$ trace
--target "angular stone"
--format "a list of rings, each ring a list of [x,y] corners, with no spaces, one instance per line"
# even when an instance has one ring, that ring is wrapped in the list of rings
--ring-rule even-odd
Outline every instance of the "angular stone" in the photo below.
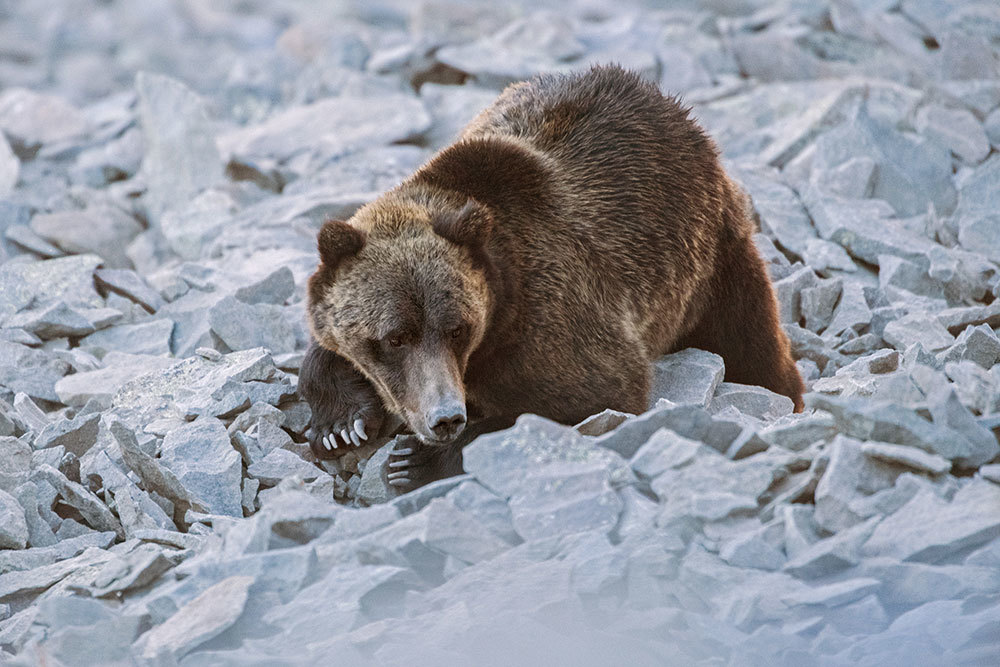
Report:
[[[728,407],[734,407],[742,413],[766,421],[772,421],[778,418],[793,413],[794,405],[791,399],[771,391],[763,387],[726,382],[721,382],[711,402],[710,408],[711,412],[718,412]]]
[[[28,529],[23,509],[16,499],[4,490],[0,489],[0,549],[23,549],[27,546],[28,536]]]
[[[973,216],[967,216],[960,218],[958,239],[960,244],[969,251],[979,253],[994,262],[1000,262],[1000,216],[992,214]]]
[[[36,449],[40,449],[61,446],[78,457],[83,456],[97,441],[101,413],[80,414],[72,419],[63,419],[50,423],[37,435],[33,444]]]
[[[175,323],[167,319],[161,319],[132,324],[127,324],[106,328],[83,338],[79,342],[79,346],[93,350],[95,354],[105,354],[112,351],[132,355],[166,356],[170,354],[170,342]],[[132,378],[150,369],[148,368],[132,374]]]
[[[849,199],[862,199],[870,196],[872,191],[877,173],[877,165],[874,160],[867,156],[851,158],[829,170],[818,170],[811,175],[812,182],[821,189],[837,196]]]
[[[69,364],[56,356],[43,350],[38,350],[15,343],[0,341],[0,384],[14,392],[22,392],[34,398],[50,401],[59,401],[53,386],[69,371]]]
[[[794,414],[778,420],[759,431],[759,437],[768,444],[792,451],[803,451],[815,442],[832,438],[836,431],[835,422],[831,415],[823,412],[817,412],[812,414]]]
[[[374,505],[385,502],[391,497],[384,470],[389,455],[396,443],[395,438],[378,449],[369,459],[362,474],[356,496],[362,504]]]
[[[78,555],[50,564],[24,571],[15,571],[0,575],[0,600],[19,595],[32,595],[45,590],[62,580],[77,570],[101,564],[113,558],[113,554],[103,549],[90,547]]]
[[[40,93],[21,88],[12,87],[4,90],[0,97],[0,128],[18,149],[30,154],[41,145],[54,143],[78,137],[88,129],[86,119],[81,112],[63,98],[55,95]]]
[[[834,416],[839,431],[853,438],[914,446],[962,465],[974,466],[991,459],[997,446],[994,441],[992,449],[972,442],[964,435],[941,423],[926,421],[910,410],[887,402],[853,398],[839,398],[817,394],[807,394],[806,405],[830,412]]]
[[[68,253],[92,253],[103,258],[105,265],[114,268],[131,268],[132,263],[125,253],[125,248],[143,229],[135,219],[118,208],[106,206],[80,211],[67,211],[45,214],[36,214],[31,221],[31,230]]]
[[[508,544],[515,544],[520,539],[513,527],[510,510],[506,502],[498,496],[474,481],[464,481],[447,494],[447,498],[459,509],[475,517],[477,522]]]
[[[825,330],[825,334],[836,336],[847,330],[859,332],[872,321],[872,312],[868,305],[861,287],[854,283],[848,282],[843,285],[839,301]]]
[[[919,343],[927,350],[932,352],[944,349],[954,344],[955,340],[933,315],[923,312],[913,312],[900,319],[889,322],[885,327],[882,336],[889,344],[899,350],[904,350],[914,344]]]
[[[266,304],[283,305],[294,294],[295,288],[294,276],[289,268],[285,266],[278,269],[256,283],[237,289],[234,298],[247,304]]]
[[[786,559],[783,553],[768,542],[759,530],[748,534],[741,535],[728,541],[721,546],[719,553],[720,558],[735,567],[760,569],[765,570],[778,570],[785,564]]]
[[[683,437],[666,428],[661,428],[652,435],[639,449],[630,461],[631,468],[643,479],[654,479],[668,469],[680,467],[689,463],[695,456],[712,451],[709,447],[697,441]]]
[[[427,545],[464,562],[471,564],[490,559],[510,548],[509,544],[483,526],[476,517],[461,510],[449,499],[438,498],[431,500],[426,510],[427,518],[424,541]]]
[[[275,353],[289,352],[294,350],[296,345],[295,333],[286,316],[284,307],[264,303],[252,305],[240,301],[232,297],[225,297],[212,308],[209,314],[209,321],[213,331],[231,350],[240,350],[263,347]]]
[[[626,462],[615,452],[591,443],[573,429],[534,415],[521,415],[513,428],[481,436],[463,450],[464,468],[486,487],[501,497],[508,498],[517,490],[527,474],[547,463],[562,462],[577,464],[595,464],[601,467],[609,478],[616,481],[629,479],[630,475]]]
[[[161,447],[160,464],[169,469],[188,492],[211,513],[239,517],[243,517],[241,492],[242,466],[240,456],[232,447],[224,425],[218,419],[203,417],[171,431],[165,437]]]
[[[989,325],[968,326],[957,338],[954,345],[948,350],[940,355],[941,361],[946,362],[965,360],[973,361],[986,370],[991,369],[1000,359],[1000,340]]]
[[[930,104],[919,110],[914,124],[918,132],[946,147],[963,161],[969,164],[977,164],[986,158],[990,151],[990,144],[982,125],[968,109],[951,108],[938,104]]]
[[[862,560],[861,547],[869,538],[881,520],[879,517],[873,517],[868,520],[814,543],[789,560],[783,568],[785,572],[802,579],[813,579],[825,577],[858,564]]]
[[[324,471],[289,450],[283,449],[275,449],[265,455],[260,461],[256,461],[248,467],[248,474],[258,479],[265,485],[272,486],[283,480],[297,475],[305,481],[310,481],[326,475]]]
[[[52,485],[67,504],[77,509],[90,526],[100,531],[113,531],[121,537],[125,537],[120,521],[100,499],[83,486],[66,478],[60,471],[48,465],[42,465],[37,468],[35,473],[42,479]]]
[[[122,269],[103,268],[95,270],[94,275],[97,284],[112,292],[122,295],[139,304],[149,312],[154,313],[165,304],[163,297],[133,270]]]
[[[612,431],[633,415],[615,410],[611,409],[606,409],[600,413],[593,415],[573,427],[581,434],[587,436],[600,436]]]
[[[972,480],[957,491],[949,502],[930,490],[921,491],[899,510],[887,518],[878,526],[864,545],[864,554],[871,557],[886,556],[901,560],[933,563],[946,559],[952,554],[987,542],[1000,536],[1000,514],[995,510],[1000,504],[1000,487],[985,481]]]
[[[796,323],[802,318],[800,292],[804,289],[817,285],[817,278],[812,269],[803,266],[790,275],[775,282],[773,286],[779,309],[779,318],[781,322]]]
[[[945,427],[956,433],[956,438],[964,438],[966,450],[961,456],[947,457],[964,467],[976,468],[993,460],[1000,452],[1000,444],[990,431],[978,423],[970,412],[959,400],[954,390],[947,386],[935,388],[927,397],[927,402],[935,424]]]
[[[151,544],[142,544],[127,554],[104,564],[93,580],[93,584],[85,589],[93,597],[105,597],[117,595],[146,586],[153,582],[161,575],[174,567],[174,563],[166,557],[162,548]]]
[[[513,525],[518,534],[527,541],[591,531],[607,532],[615,527],[623,504],[608,482],[608,470],[602,462],[585,463],[552,461],[529,471],[520,481],[509,502]]]
[[[821,282],[815,287],[804,288],[800,294],[800,310],[801,316],[805,321],[806,328],[813,331],[819,332],[826,328],[831,321],[835,307],[840,299],[842,288],[841,280],[826,280]]]
[[[840,245],[816,238],[806,241],[802,256],[804,263],[815,271],[824,274],[830,270],[853,272],[857,271],[857,266],[846,252]]]
[[[247,603],[250,588],[254,583],[254,576],[231,576],[209,587],[181,608],[163,623],[153,628],[139,639],[136,645],[145,660],[179,659],[195,648],[220,634],[234,624],[242,614]]]
[[[707,407],[724,375],[724,364],[721,357],[713,353],[693,348],[689,348],[666,356],[654,362],[652,389],[650,393],[650,409],[654,406],[657,400],[664,398],[676,404],[690,404],[702,407]]]
[[[863,454],[862,443],[838,434],[830,445],[829,463],[815,490],[815,520],[818,525],[831,532],[838,532],[863,521],[872,514],[866,500],[874,493],[892,487],[897,477],[901,471],[878,460],[867,459]]]
[[[54,392],[58,400],[66,405],[81,407],[91,400],[106,400],[112,398],[119,389],[136,378],[148,373],[163,370],[177,363],[176,360],[158,356],[131,354],[114,351],[106,353],[103,361],[105,368],[72,374],[62,378],[54,384]]]
[[[158,223],[162,212],[178,202],[187,202],[205,188],[213,185],[222,178],[223,164],[215,144],[214,128],[208,117],[203,100],[178,80],[158,74],[140,72],[135,79],[139,117],[145,151],[141,171],[147,185],[146,206],[154,223]]]
[[[90,533],[80,536],[66,539],[46,547],[38,547],[19,550],[0,550],[0,575],[10,572],[33,570],[73,557],[92,547],[102,550],[111,546],[116,538],[115,532]]]
[[[5,137],[0,132],[0,198],[6,198],[14,189],[17,184],[20,173],[20,162],[8,143]]]

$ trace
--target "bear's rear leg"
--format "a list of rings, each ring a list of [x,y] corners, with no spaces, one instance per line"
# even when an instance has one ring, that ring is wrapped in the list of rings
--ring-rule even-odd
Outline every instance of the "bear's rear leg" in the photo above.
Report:
[[[719,354],[725,360],[725,381],[762,386],[792,399],[796,411],[801,411],[804,386],[799,372],[792,357],[788,340],[780,325],[776,300],[766,268],[751,239],[747,237],[734,243],[720,254],[715,275],[711,279],[708,298],[700,321],[693,330],[679,341],[675,348],[695,347]]]

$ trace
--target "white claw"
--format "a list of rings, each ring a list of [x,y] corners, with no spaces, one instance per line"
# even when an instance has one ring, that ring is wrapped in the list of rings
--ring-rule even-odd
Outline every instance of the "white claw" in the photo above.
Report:
[[[360,442],[357,434],[353,431],[352,430],[349,434],[352,442],[355,447],[359,447],[361,446],[361,442]]]
[[[412,448],[401,448],[397,449],[394,449],[392,453],[395,455],[407,456],[412,454],[413,452]]]
[[[410,461],[406,458],[405,460],[393,462],[388,464],[388,467],[393,468],[397,468],[406,467],[410,465]]]
[[[408,471],[399,471],[391,473],[387,474],[387,479],[392,480],[406,477],[409,474]]]
[[[351,441],[350,437],[346,428],[341,430],[340,435],[346,445],[350,445]]]
[[[332,450],[332,446],[330,440],[330,435],[328,434],[323,437],[322,441],[324,445],[327,450]]]
[[[409,480],[404,478],[395,479],[389,480],[389,484],[393,486],[404,486],[409,484]]]
[[[367,441],[368,437],[365,431],[365,423],[363,419],[356,419],[353,426],[355,431],[361,439]]]

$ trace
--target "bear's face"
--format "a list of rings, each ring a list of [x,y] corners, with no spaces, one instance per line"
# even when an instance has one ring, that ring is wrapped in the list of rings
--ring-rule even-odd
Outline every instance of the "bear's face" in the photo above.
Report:
[[[446,444],[462,432],[467,418],[463,377],[470,355],[481,342],[488,326],[491,297],[484,270],[467,247],[444,237],[437,230],[448,230],[431,219],[404,225],[368,226],[368,232],[343,222],[326,222],[319,236],[321,264],[310,281],[309,318],[316,342],[352,361],[375,386],[387,408],[400,415],[420,438],[431,444]]]

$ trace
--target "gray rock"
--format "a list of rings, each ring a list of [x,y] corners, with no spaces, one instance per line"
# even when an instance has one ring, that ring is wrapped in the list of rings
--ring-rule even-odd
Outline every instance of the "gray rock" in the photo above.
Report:
[[[864,456],[862,443],[838,434],[830,445],[829,463],[815,490],[815,520],[818,525],[830,532],[838,532],[859,523],[872,515],[868,500],[876,492],[892,487],[901,470],[878,460],[869,459]]]
[[[914,446],[962,465],[972,466],[989,461],[998,446],[994,441],[994,448],[986,448],[984,443],[972,442],[963,434],[938,421],[930,423],[904,407],[881,401],[852,398],[839,398],[817,394],[810,394],[805,397],[807,405],[830,412],[834,417],[839,431],[853,438]],[[948,406],[947,401],[942,404],[942,419],[949,418],[961,419],[961,414]]]
[[[663,398],[677,404],[688,404],[707,407],[724,375],[724,364],[721,357],[713,353],[693,348],[689,348],[666,356],[654,362],[652,389],[650,393],[650,408],[654,407],[658,399]]]
[[[781,322],[797,323],[802,318],[800,300],[800,292],[804,289],[815,286],[818,282],[815,274],[810,267],[801,267],[797,271],[778,281],[773,285],[779,308],[779,317]]]
[[[930,490],[921,491],[899,510],[881,523],[864,545],[864,554],[871,557],[886,556],[905,561],[938,562],[957,552],[985,543],[1000,536],[1000,517],[995,509],[1000,501],[1000,487],[985,481],[972,480],[957,491],[949,502]]]
[[[88,129],[86,119],[79,111],[63,98],[55,95],[39,93],[22,88],[11,87],[4,90],[0,97],[0,128],[8,137],[18,150],[31,154],[42,145],[55,143],[79,137]]]
[[[711,411],[717,413],[728,407],[734,407],[742,413],[766,421],[772,421],[778,418],[793,413],[794,405],[791,399],[762,387],[728,382],[722,382],[718,386],[710,406]]]
[[[46,547],[38,547],[19,550],[6,550],[0,551],[0,575],[10,572],[28,571],[50,565],[75,556],[90,548],[104,550],[111,546],[116,538],[115,532],[89,533],[84,535],[63,540]]]
[[[34,262],[7,262],[0,266],[0,321],[4,321],[13,314],[31,305],[36,307],[54,300],[61,300],[72,306],[98,307],[103,306],[103,300],[94,288],[93,271],[102,261],[100,257],[93,255],[79,255]]]
[[[245,128],[220,137],[220,145],[227,159],[255,160],[261,158],[270,158],[281,162],[312,155],[337,155],[373,145],[385,145],[415,137],[426,130],[431,124],[430,117],[417,97],[399,94],[367,98],[344,96],[325,99],[306,105],[290,108],[275,115],[262,124]]]
[[[121,537],[125,536],[119,520],[99,498],[83,486],[66,478],[60,471],[48,465],[40,465],[34,473],[41,479],[52,485],[67,504],[77,509],[90,526],[100,531],[113,531]]]
[[[936,425],[940,425],[952,430],[958,438],[964,438],[967,451],[960,456],[948,457],[960,466],[975,468],[994,459],[1000,452],[1000,444],[990,431],[978,423],[970,412],[959,400],[953,389],[948,386],[942,386],[932,391],[927,398],[928,407]]]
[[[221,179],[223,164],[215,144],[214,129],[208,117],[203,100],[178,80],[158,74],[140,72],[135,79],[139,117],[145,149],[141,171],[147,186],[146,207],[154,223],[158,223],[163,212],[177,202],[186,202],[203,190]]]
[[[288,267],[281,267],[255,283],[235,290],[235,298],[247,304],[266,304],[283,305],[294,294],[295,288],[294,276]]]
[[[167,356],[171,353],[170,342],[174,327],[174,323],[166,318],[134,324],[124,324],[104,329],[82,338],[79,342],[79,346],[90,350],[99,355],[105,355],[111,351],[131,355]],[[132,377],[148,371],[149,367],[133,374]],[[116,365],[122,361],[123,357],[113,357],[117,360]]]
[[[508,544],[516,544],[520,539],[513,526],[510,509],[505,501],[475,481],[464,481],[448,492],[447,497],[457,508],[475,517],[480,524]]]
[[[252,305],[240,301],[232,297],[225,297],[212,308],[209,314],[209,321],[213,331],[231,350],[243,350],[252,348],[263,347],[275,353],[289,352],[294,350],[296,345],[295,334],[283,307],[264,303]]]
[[[857,267],[845,250],[840,245],[821,239],[816,238],[806,241],[802,255],[803,261],[815,271],[824,274],[832,270],[851,272],[857,271]]]
[[[81,151],[69,175],[74,182],[97,188],[105,186],[109,182],[124,180],[132,177],[139,171],[143,155],[142,131],[135,127],[131,127],[120,136],[105,144]]]
[[[419,96],[429,112],[433,122],[432,126],[425,132],[424,137],[429,147],[435,150],[445,147],[457,139],[461,130],[482,110],[496,99],[496,92],[467,85],[459,87],[428,83],[420,87]]]
[[[760,569],[765,570],[778,570],[785,564],[786,558],[780,549],[770,544],[764,536],[763,531],[755,531],[741,535],[729,540],[720,547],[719,554],[720,558],[735,567]]]
[[[951,463],[942,457],[931,454],[917,448],[908,446],[873,442],[862,443],[861,450],[866,456],[890,463],[902,465],[923,472],[927,472],[934,475],[946,472],[951,469]]]
[[[965,216],[960,218],[958,239],[962,246],[971,251],[980,253],[994,262],[1000,262],[1000,227],[1000,220],[996,214],[988,214],[975,216]]]
[[[239,517],[243,517],[241,492],[242,466],[240,456],[232,447],[224,425],[218,419],[203,417],[169,432],[164,439],[161,447],[160,464],[171,471],[184,488],[211,513]]]
[[[861,199],[871,196],[877,173],[877,164],[871,157],[861,156],[849,159],[831,169],[817,170],[811,176],[812,182],[820,189],[836,196],[852,199]]]
[[[793,414],[775,421],[759,431],[759,437],[768,444],[792,451],[800,451],[804,450],[817,441],[827,440],[833,437],[836,431],[834,419],[829,414],[822,412],[817,412],[810,414]]]
[[[41,449],[60,446],[78,457],[83,456],[97,441],[100,419],[102,415],[98,412],[87,414],[81,414],[71,419],[61,419],[50,423],[36,436],[33,445],[36,449]]]
[[[858,564],[862,557],[861,548],[872,534],[881,520],[881,517],[873,517],[865,521],[817,542],[806,548],[788,561],[782,570],[799,578],[806,579],[817,579],[836,573]]]
[[[391,452],[397,441],[393,439],[380,447],[369,459],[362,474],[359,487],[357,491],[356,496],[361,503],[372,505],[386,502],[393,495],[390,491],[384,472],[385,465]]]
[[[990,152],[990,144],[982,125],[968,109],[949,108],[939,104],[930,104],[919,110],[915,120],[915,127],[923,135],[947,148],[966,163],[977,164],[983,161]]]
[[[91,253],[102,257],[106,266],[113,268],[131,268],[132,263],[125,253],[125,248],[143,229],[134,218],[115,207],[104,206],[80,211],[68,211],[46,214],[36,214],[31,221],[31,229],[42,238],[47,240],[68,253]]]
[[[575,462],[553,461],[531,470],[521,479],[509,502],[513,525],[518,534],[527,541],[591,531],[608,532],[616,526],[623,503],[608,483],[608,470],[603,462]]]
[[[290,451],[285,449],[275,449],[265,455],[262,459],[251,464],[247,470],[248,474],[258,479],[265,485],[272,486],[284,479],[299,475],[304,481],[310,481],[326,475],[324,471]]]
[[[66,405],[81,407],[91,400],[104,400],[112,398],[119,389],[135,379],[149,373],[166,369],[177,363],[175,360],[157,356],[130,354],[114,351],[106,353],[103,361],[105,368],[68,375],[54,383],[54,392],[58,400]]]
[[[54,488],[43,481],[34,482],[28,481],[15,488],[12,495],[15,495],[23,510],[29,533],[28,541],[29,547],[51,547],[59,541],[52,528],[60,523],[57,517],[50,509],[57,495]]]
[[[59,400],[54,388],[56,383],[70,370],[69,364],[55,355],[42,350],[38,350],[15,343],[0,341],[0,384],[13,392],[22,392],[33,398],[51,401]]]
[[[634,415],[611,409],[606,409],[600,413],[593,415],[573,427],[582,435],[589,436],[600,436],[612,431],[628,419]]]
[[[984,325],[974,326],[969,325],[957,338],[954,345],[939,356],[942,362],[951,362],[965,360],[973,361],[983,368],[989,370],[1000,360],[1000,341],[991,327]]]
[[[103,268],[95,270],[94,275],[96,282],[107,290],[124,296],[139,304],[149,312],[154,313],[165,304],[163,297],[140,276],[136,272],[126,269]]]
[[[477,563],[484,560],[488,560],[507,550],[511,546],[481,524],[478,518],[456,507],[451,499],[443,498],[432,499],[425,511],[427,515],[424,542],[431,547],[467,563]]]
[[[4,490],[0,489],[0,549],[23,549],[27,546],[28,538],[28,529],[23,509],[16,499]]]
[[[164,548],[150,544],[143,544],[124,555],[104,563],[94,577],[93,584],[85,589],[92,597],[107,597],[117,595],[146,586],[153,582],[161,575],[172,568],[174,564],[164,553]]]
[[[984,129],[990,141],[995,149],[1000,143],[1000,107],[991,111],[984,121]]]
[[[0,489],[11,492],[26,481],[31,467],[32,451],[28,443],[22,440],[9,436],[0,436]]]
[[[815,287],[804,288],[800,294],[800,313],[805,322],[805,327],[813,331],[819,332],[826,328],[832,319],[834,309],[840,299],[842,288],[841,280],[823,280]]]
[[[64,337],[71,337],[85,336],[95,331],[95,327],[83,314],[61,301],[57,301],[42,309],[24,311],[15,315],[7,320],[7,326],[19,328],[34,334],[44,340],[49,340]]]
[[[486,487],[501,497],[508,498],[517,490],[527,474],[549,463],[564,462],[568,464],[600,466],[608,477],[616,482],[627,481],[631,476],[626,462],[615,452],[590,442],[573,429],[533,415],[523,415],[518,418],[516,425],[509,429],[481,436],[463,450],[464,468]]]
[[[669,469],[681,467],[692,461],[695,456],[712,450],[698,441],[683,437],[666,428],[662,428],[651,435],[630,460],[630,465],[640,478],[653,479]]]
[[[112,553],[103,549],[89,547],[80,554],[52,564],[34,568],[26,571],[15,571],[0,575],[0,601],[14,596],[32,595],[45,590],[57,583],[76,571],[93,566],[103,564],[114,557]]]
[[[205,642],[217,636],[234,624],[244,611],[254,579],[250,576],[231,576],[209,587],[161,624],[152,629],[138,640],[136,647],[146,660],[179,659]]]
[[[20,162],[12,150],[5,137],[0,132],[0,197],[5,198],[12,192],[17,184],[20,173]]]
[[[984,465],[979,469],[979,473],[983,478],[995,483],[1000,484],[1000,463],[996,464]]]
[[[825,334],[836,336],[847,330],[859,332],[872,322],[872,312],[868,305],[861,287],[855,283],[848,282],[843,284],[839,300],[825,329]]]
[[[927,350],[932,352],[944,349],[954,344],[955,340],[933,315],[923,312],[914,312],[886,324],[882,337],[891,345],[901,351],[918,342]]]

